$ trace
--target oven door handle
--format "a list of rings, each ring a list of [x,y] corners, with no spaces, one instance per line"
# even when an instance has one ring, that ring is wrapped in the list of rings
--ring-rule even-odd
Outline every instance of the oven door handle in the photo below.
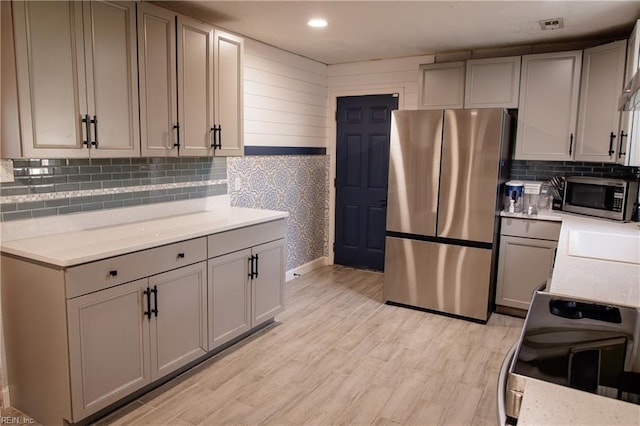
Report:
[[[506,425],[507,418],[506,409],[506,400],[507,384],[508,372],[517,348],[519,342],[515,342],[506,354],[499,372],[499,376],[497,386],[497,399],[498,419],[500,425]]]

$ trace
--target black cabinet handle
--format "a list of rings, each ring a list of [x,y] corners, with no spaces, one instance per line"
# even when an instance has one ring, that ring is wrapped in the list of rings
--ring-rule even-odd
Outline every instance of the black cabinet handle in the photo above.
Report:
[[[569,155],[572,155],[573,142],[574,136],[572,132],[570,135],[570,140]]]
[[[93,119],[89,122],[94,125],[94,140],[90,143],[96,148],[98,148],[98,121],[96,116],[93,116]]]
[[[258,278],[259,265],[258,262],[259,258],[257,253],[255,256],[255,266],[256,264],[255,278]]]
[[[620,141],[619,145],[618,158],[620,158],[624,155],[627,153],[622,151],[623,146],[623,142],[624,138],[628,137],[628,134],[625,133],[624,130],[621,130],[620,133]]]
[[[616,152],[613,149],[613,145],[615,137],[616,139],[616,134],[613,132],[611,132],[610,135],[610,141],[608,155],[610,156]]]
[[[248,260],[250,264],[250,272],[248,275],[249,278],[253,279],[254,275],[254,257],[252,254]]]
[[[215,125],[211,128],[212,134],[213,142],[211,146],[214,150],[216,149],[220,149],[222,148],[221,139],[221,125]]]
[[[86,140],[83,140],[83,145],[85,145],[88,149],[90,145],[90,120],[88,115],[84,115],[84,116],[81,121],[85,126]]]
[[[182,145],[180,145],[180,127],[179,123],[176,123],[173,127],[173,129],[176,129],[177,134],[176,139],[176,141],[173,146],[178,148]]]
[[[116,277],[118,275],[118,271],[116,270],[111,270],[110,269],[109,274],[112,277]]]
[[[178,253],[177,255],[177,259],[183,259],[185,258],[185,254],[183,253]]]
[[[154,309],[149,312],[153,312],[156,318],[158,315],[158,291],[157,286],[154,285],[153,289],[149,291],[154,294]]]
[[[147,316],[148,319],[151,319],[151,315],[152,313],[151,309],[150,290],[149,288],[148,288],[143,291],[143,295],[145,295],[146,299],[147,310],[142,313],[146,316]]]

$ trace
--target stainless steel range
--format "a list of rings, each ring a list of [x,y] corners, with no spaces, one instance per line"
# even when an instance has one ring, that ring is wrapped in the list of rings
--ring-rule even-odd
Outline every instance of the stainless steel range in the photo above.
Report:
[[[520,341],[515,349],[506,378],[506,386],[504,399],[506,415],[515,420],[518,416],[527,378],[532,378],[640,405],[640,310],[636,308],[608,305],[586,300],[561,296],[538,291],[534,296],[523,329]]]

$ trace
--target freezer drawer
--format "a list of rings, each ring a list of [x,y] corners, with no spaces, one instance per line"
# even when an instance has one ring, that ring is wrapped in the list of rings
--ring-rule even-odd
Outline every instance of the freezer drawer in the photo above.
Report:
[[[483,321],[488,320],[488,303],[490,284],[492,249],[486,249],[390,237],[386,237],[386,246],[384,282],[384,301],[393,302],[458,315]]]

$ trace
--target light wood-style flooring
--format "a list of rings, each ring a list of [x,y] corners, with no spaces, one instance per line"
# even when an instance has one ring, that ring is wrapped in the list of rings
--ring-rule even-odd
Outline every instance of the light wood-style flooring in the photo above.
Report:
[[[496,382],[499,368],[506,352],[518,338],[523,323],[522,319],[493,314],[487,326],[419,311],[382,304],[382,274],[336,266],[326,266],[287,283],[287,308],[275,324],[102,419],[97,424],[148,425],[248,424],[298,425],[303,424],[331,425],[336,424],[497,425]]]

